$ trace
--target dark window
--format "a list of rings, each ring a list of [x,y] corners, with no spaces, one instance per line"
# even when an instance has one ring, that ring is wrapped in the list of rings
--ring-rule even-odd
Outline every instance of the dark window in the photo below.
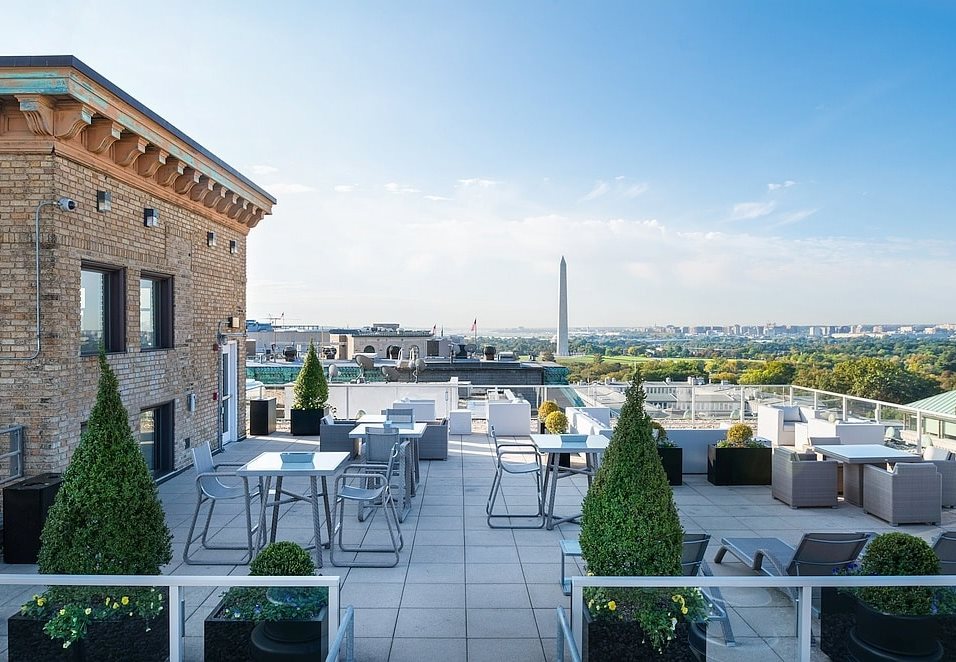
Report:
[[[83,264],[81,270],[80,307],[81,327],[80,350],[81,354],[96,354],[102,348],[107,352],[120,352],[124,350],[125,338],[125,303],[123,274],[121,270]]]
[[[140,336],[142,349],[161,349],[173,347],[173,330],[172,278],[163,276],[151,276],[143,275],[140,281]]]
[[[173,462],[173,402],[141,410],[139,422],[139,446],[148,467],[155,477],[161,476],[172,470]]]

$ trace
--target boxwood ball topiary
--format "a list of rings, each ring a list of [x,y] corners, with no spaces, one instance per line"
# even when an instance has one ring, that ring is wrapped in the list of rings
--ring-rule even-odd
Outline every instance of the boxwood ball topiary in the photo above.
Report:
[[[581,548],[589,571],[600,576],[673,576],[681,574],[683,531],[652,432],[652,423],[644,409],[645,394],[641,385],[640,373],[636,370],[617,424],[599,470],[584,500],[580,537]]]
[[[935,575],[939,573],[939,559],[928,543],[916,536],[899,532],[893,532],[877,536],[868,544],[860,566],[860,573],[864,575],[891,576],[912,576]],[[859,590],[859,597],[876,610],[886,613],[900,615],[926,615],[932,612],[933,589],[926,587],[866,587]]]
[[[293,389],[294,395],[293,408],[301,410],[320,410],[324,408],[328,399],[329,391],[327,380],[321,363],[319,359],[313,342],[310,341],[309,348],[298,375]]]
[[[545,420],[545,426],[548,431],[553,434],[562,434],[566,432],[568,428],[568,421],[566,415],[560,411],[554,411],[549,414]]]
[[[726,437],[729,446],[736,447],[741,447],[746,446],[753,436],[753,431],[751,427],[742,423],[738,423],[733,425],[727,430]]]
[[[129,424],[128,413],[121,400],[116,376],[101,352],[98,393],[85,430],[64,474],[63,480],[42,532],[38,563],[40,574],[77,574],[156,575],[171,558],[171,539],[155,484]]]
[[[546,421],[548,415],[556,411],[560,411],[560,409],[556,402],[552,400],[544,400],[538,408],[538,420],[542,422]]]
[[[279,541],[266,546],[253,560],[250,565],[250,576],[310,576],[315,574],[315,568],[313,560],[309,553],[296,543],[288,541]]]

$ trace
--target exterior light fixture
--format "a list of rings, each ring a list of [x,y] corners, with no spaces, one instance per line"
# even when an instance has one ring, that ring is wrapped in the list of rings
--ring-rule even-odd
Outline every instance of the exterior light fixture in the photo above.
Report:
[[[144,208],[144,225],[147,227],[159,227],[159,213],[157,209],[151,208]]]
[[[238,244],[237,240],[230,240],[229,243],[229,252],[234,255],[238,253]]]
[[[212,247],[216,246],[216,236],[215,232],[207,231],[206,236],[208,247]]]
[[[96,207],[98,212],[107,212],[111,210],[111,201],[112,199],[111,192],[107,191],[97,191],[96,197],[97,203]]]

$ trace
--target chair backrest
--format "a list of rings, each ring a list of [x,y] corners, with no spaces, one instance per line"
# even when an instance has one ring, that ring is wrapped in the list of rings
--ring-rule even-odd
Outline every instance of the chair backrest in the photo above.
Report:
[[[370,426],[366,428],[366,461],[376,463],[384,463],[388,462],[394,445],[399,441],[399,429],[392,427],[384,427]]]
[[[939,574],[947,575],[956,574],[956,531],[944,531],[938,536],[933,545],[933,549],[940,561],[940,565]]]
[[[905,462],[897,462],[894,466],[892,472],[896,480],[920,482],[928,479],[932,476],[938,473],[936,465],[931,462],[921,462],[917,463]]]
[[[794,576],[829,576],[836,570],[844,569],[856,560],[869,539],[869,534],[857,532],[853,533],[828,533],[809,533],[804,535],[795,552],[793,558],[787,568],[787,574]]]
[[[809,442],[811,446],[822,445],[842,445],[841,438],[839,437],[809,437]]]
[[[683,537],[681,567],[684,576],[694,576],[698,574],[710,539],[710,535],[703,533],[685,533]]]
[[[399,425],[414,425],[415,421],[414,409],[408,408],[409,409],[389,408],[382,411],[384,412],[387,421]]]
[[[923,448],[923,459],[928,461],[939,460],[949,460],[951,454],[949,450],[935,446],[931,447]]]
[[[209,443],[204,443],[191,448],[195,470],[197,474],[208,473],[214,473],[216,469],[213,459]],[[227,486],[214,476],[204,476],[199,479],[200,487],[204,493],[214,498],[218,495],[222,495]]]

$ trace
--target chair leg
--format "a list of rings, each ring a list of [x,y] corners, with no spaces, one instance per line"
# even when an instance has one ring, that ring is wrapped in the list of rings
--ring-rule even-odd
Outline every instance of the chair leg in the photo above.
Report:
[[[503,473],[499,466],[496,474],[488,504],[486,508],[487,515],[486,520],[489,528],[508,529],[539,529],[544,527],[546,521],[542,491],[542,480],[540,472],[535,473],[536,484],[538,496],[537,501],[538,508],[536,513],[518,513],[494,514],[494,506],[502,483]],[[514,519],[528,519],[531,518],[541,520],[536,524],[495,524],[492,520],[503,519],[510,522]]]
[[[389,492],[385,492],[381,501],[381,508],[383,509],[391,545],[387,546],[380,546],[346,545],[343,540],[345,501],[342,497],[337,497],[336,502],[338,515],[332,529],[338,533],[337,542],[330,545],[330,561],[334,567],[395,567],[400,561],[399,553],[404,546],[403,538],[394,499]],[[390,558],[384,562],[374,561],[361,561],[356,558],[351,561],[345,562],[335,558],[336,547],[341,552],[354,552],[356,557],[360,554],[388,554]],[[378,509],[372,507],[369,522],[373,521]],[[359,508],[363,507],[363,503],[358,503]]]
[[[216,500],[207,498],[201,496],[198,500],[184,547],[183,556],[184,563],[191,565],[242,565],[250,562],[254,555],[254,547],[252,542],[253,530],[251,526],[251,501],[246,499],[247,542],[245,545],[218,545],[208,542],[207,537],[210,523]],[[198,542],[203,550],[226,551],[245,551],[246,553],[239,559],[222,560],[208,559],[199,560],[189,553],[193,544]],[[202,504],[209,501],[209,508],[201,534],[196,534],[195,530]]]

